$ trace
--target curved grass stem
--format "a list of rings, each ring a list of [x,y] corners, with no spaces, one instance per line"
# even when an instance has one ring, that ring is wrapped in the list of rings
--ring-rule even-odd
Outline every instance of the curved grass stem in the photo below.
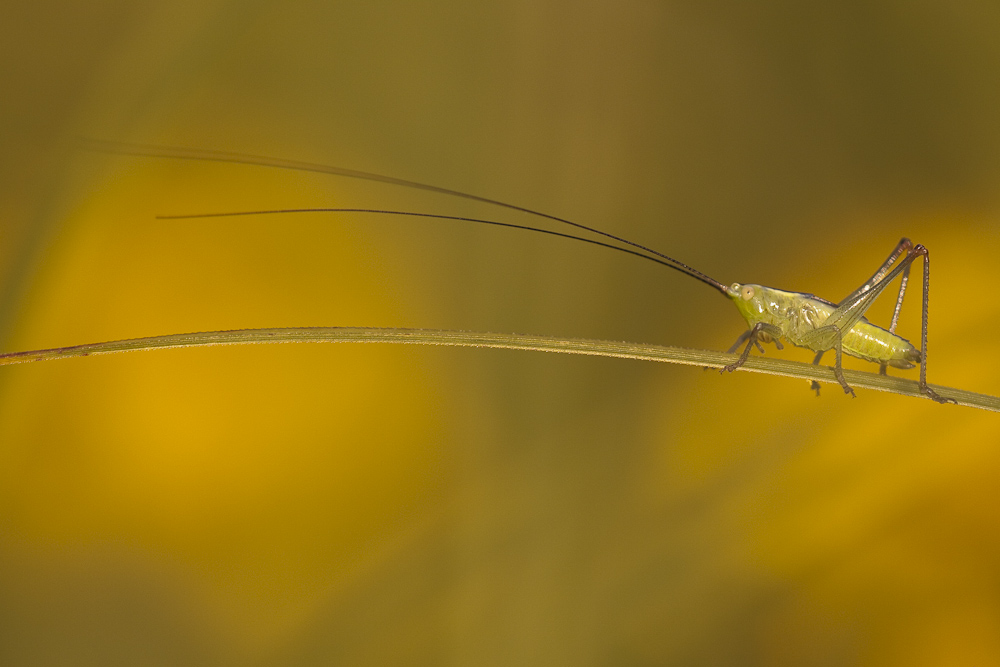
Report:
[[[122,352],[135,352],[171,348],[243,344],[282,343],[386,343],[436,345],[526,350],[610,357],[716,368],[732,363],[737,356],[721,352],[636,343],[550,337],[546,336],[420,329],[346,327],[306,327],[298,328],[247,329],[166,335],[87,344],[42,350],[0,354],[0,366],[22,363]],[[838,384],[832,368],[790,360],[751,356],[739,370]],[[920,392],[916,381],[896,377],[845,369],[843,374],[851,386],[910,396],[928,398]],[[1000,412],[1000,398],[931,384],[938,394],[965,406]]]

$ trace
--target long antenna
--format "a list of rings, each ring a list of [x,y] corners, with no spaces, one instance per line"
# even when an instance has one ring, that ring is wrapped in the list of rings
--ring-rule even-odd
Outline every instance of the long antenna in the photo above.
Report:
[[[660,263],[675,269],[709,285],[722,293],[726,294],[726,286],[696,269],[653,249],[610,233],[559,217],[505,202],[446,188],[368,172],[307,162],[212,150],[182,148],[91,139],[80,139],[82,146],[91,151],[115,154],[251,165],[327,174],[389,184],[448,195],[510,209],[575,227],[609,238],[660,258]],[[490,221],[479,221],[484,223],[497,224]],[[583,237],[569,237],[583,240]]]
[[[469,222],[534,232],[582,242],[618,251],[642,258],[670,268],[677,268],[660,258],[629,248],[619,246],[597,240],[542,228],[469,217],[396,210],[357,208],[296,208],[292,209],[274,209],[213,213],[169,215],[157,215],[156,220],[174,220],[254,216],[282,214],[337,213],[358,213],[425,218],[441,220]]]

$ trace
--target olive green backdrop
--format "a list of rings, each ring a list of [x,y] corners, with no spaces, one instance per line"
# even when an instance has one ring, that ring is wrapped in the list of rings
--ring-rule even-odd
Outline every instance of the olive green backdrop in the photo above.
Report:
[[[1000,394],[1000,310],[995,299],[1000,233],[1000,10],[988,2],[848,2],[820,8],[797,2],[281,2],[52,0],[6,6],[0,35],[0,344],[9,351],[190,331],[281,326],[399,326],[532,333],[726,349],[745,327],[730,304],[696,281],[627,256],[548,237],[458,224],[353,215],[162,221],[155,215],[304,206],[375,207],[485,217],[531,225],[531,218],[438,195],[303,173],[86,153],[72,143],[79,136],[265,154],[363,169],[485,195],[577,220],[655,247],[725,282],[756,282],[840,299],[868,277],[904,234],[931,248],[930,381]],[[165,351],[0,368],[0,660],[5,664],[495,664],[1000,665],[1000,420],[994,414],[864,391],[854,401],[829,385],[818,399],[799,381],[624,361],[502,351],[358,345],[288,345]],[[913,281],[900,332],[919,340],[919,281]],[[888,297],[871,312],[884,325],[892,312]]]

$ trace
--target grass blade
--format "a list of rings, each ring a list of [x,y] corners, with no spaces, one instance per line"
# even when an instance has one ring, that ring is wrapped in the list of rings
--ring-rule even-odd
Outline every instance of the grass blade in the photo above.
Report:
[[[733,362],[737,355],[714,351],[614,341],[562,338],[532,335],[419,329],[350,327],[302,327],[296,328],[247,329],[166,335],[113,341],[42,350],[0,354],[0,366],[5,365],[123,352],[138,352],[158,349],[225,345],[276,343],[391,343],[512,349],[609,357],[717,368]],[[751,356],[740,370],[837,384],[832,368],[790,360]],[[916,381],[854,370],[844,369],[844,375],[851,386],[923,398]],[[931,384],[936,392],[965,406],[1000,412],[1000,398]]]

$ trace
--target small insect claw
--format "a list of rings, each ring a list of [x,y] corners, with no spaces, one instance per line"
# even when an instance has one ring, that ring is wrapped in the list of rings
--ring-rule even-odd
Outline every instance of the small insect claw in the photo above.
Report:
[[[933,400],[939,403],[958,403],[953,399],[947,398],[941,396],[935,392],[928,386],[923,386],[925,387],[921,387],[921,391]]]
[[[820,395],[820,384],[817,380],[812,380],[810,385],[810,389],[815,391],[816,392],[816,396],[819,397]]]

